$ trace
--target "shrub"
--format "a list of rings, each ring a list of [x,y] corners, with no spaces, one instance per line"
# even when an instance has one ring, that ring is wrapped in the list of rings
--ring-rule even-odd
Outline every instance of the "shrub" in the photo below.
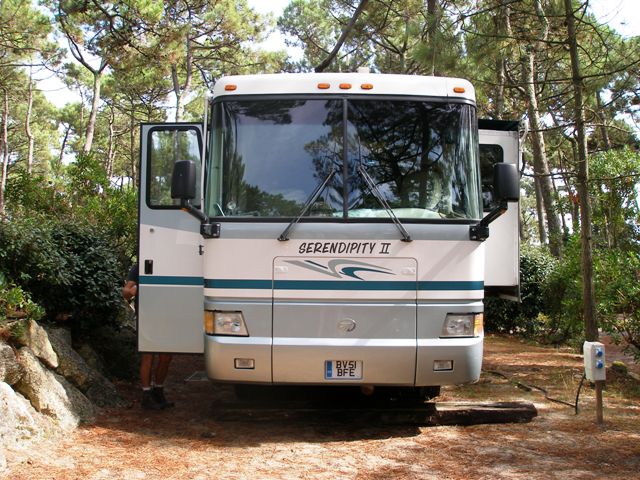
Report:
[[[612,335],[613,341],[626,343],[629,349],[636,359],[640,359],[640,258],[636,252],[614,250],[599,251],[594,262],[595,271],[598,314],[598,320],[603,329]]]
[[[521,250],[520,263],[521,303],[497,298],[485,298],[485,320],[487,331],[494,332],[506,332],[523,334],[529,337],[539,333],[541,324],[538,319],[540,314],[544,314],[547,310],[545,291],[545,286],[548,278],[557,267],[556,261],[544,248],[526,247]]]
[[[32,301],[30,295],[21,288],[7,281],[6,276],[0,271],[0,322],[8,319],[25,317],[36,321],[44,316],[44,309],[36,303]]]
[[[59,222],[43,218],[16,218],[9,222],[0,222],[0,269],[17,284],[29,291],[35,300],[46,309],[48,319],[70,315],[74,321],[73,327],[84,330],[100,324],[113,322],[121,305],[120,291],[122,272],[113,246],[106,235],[94,226],[78,223]]]
[[[558,262],[558,266],[551,274],[546,284],[545,293],[548,317],[544,327],[543,332],[547,340],[556,343],[563,343],[573,339],[582,339],[584,333],[582,284],[581,261],[581,248],[579,236],[575,235],[569,238],[564,250],[562,260]]]

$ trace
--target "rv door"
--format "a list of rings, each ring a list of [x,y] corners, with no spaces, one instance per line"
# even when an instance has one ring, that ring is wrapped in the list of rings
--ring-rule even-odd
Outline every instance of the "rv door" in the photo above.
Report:
[[[509,202],[509,207],[506,213],[490,224],[490,235],[486,241],[485,270],[485,295],[490,296],[497,296],[517,301],[520,299],[519,256],[519,221],[520,217],[519,202]],[[492,196],[493,172],[493,165],[500,162],[514,164],[519,169],[520,159],[519,123],[510,121],[480,120],[479,125],[480,157],[484,209],[485,215],[496,206],[495,200]]]
[[[171,178],[174,163],[181,160],[195,161],[198,176],[202,171],[202,124],[179,123],[175,124],[143,124],[141,128],[141,148],[139,206],[139,247],[138,251],[139,271],[138,306],[138,350],[143,352],[203,353],[202,319],[203,315],[203,288],[202,239],[199,232],[200,221],[180,209],[179,201],[171,199]],[[202,203],[201,184],[199,180],[194,206],[199,208]]]

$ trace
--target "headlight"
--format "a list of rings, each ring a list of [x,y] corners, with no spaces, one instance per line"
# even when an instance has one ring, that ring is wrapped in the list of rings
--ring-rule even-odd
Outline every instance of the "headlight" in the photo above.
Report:
[[[233,312],[213,311],[205,310],[204,321],[204,325],[205,333],[209,335],[223,335],[244,336],[248,336],[248,333],[242,312]]]
[[[460,314],[448,313],[442,330],[441,337],[477,337],[483,334],[483,313],[476,313]]]

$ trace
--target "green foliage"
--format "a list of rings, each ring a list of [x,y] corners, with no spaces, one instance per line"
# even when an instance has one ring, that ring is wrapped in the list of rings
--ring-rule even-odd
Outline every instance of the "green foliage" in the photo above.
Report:
[[[37,212],[49,216],[56,216],[67,215],[70,207],[67,201],[66,196],[57,189],[53,182],[47,180],[46,176],[34,174],[29,174],[24,168],[16,168],[6,189],[7,209],[13,215],[29,215],[33,212]]]
[[[495,298],[486,298],[485,303],[485,319],[486,329],[490,332],[503,332],[516,333],[528,336],[536,335],[541,332],[540,315],[545,313],[547,309],[545,286],[547,278],[558,268],[557,261],[543,248],[528,247],[522,250],[520,258],[521,303]]]
[[[640,258],[637,253],[633,252],[617,250],[603,250],[598,253],[594,267],[596,279],[597,304],[600,324],[604,330],[611,334],[614,341],[626,343],[636,358],[640,360]]]
[[[599,325],[602,329],[612,335],[614,340],[625,343],[635,356],[640,358],[640,258],[635,251],[616,248],[601,248],[594,250],[594,278],[597,314]],[[570,240],[565,250],[563,259],[551,274],[546,289],[548,320],[543,329],[548,338],[557,341],[582,340],[584,327],[582,313],[583,306],[581,269],[580,268],[581,256],[579,238],[575,235]]]
[[[0,271],[0,321],[6,320],[12,318],[26,317],[36,321],[43,317],[45,313],[43,308],[31,300],[31,296],[21,288],[7,281],[6,276]]]
[[[121,305],[120,290],[122,272],[108,237],[103,232],[88,224],[58,222],[35,216],[30,218],[19,218],[0,224],[0,270],[24,289],[28,290],[36,301],[45,308],[49,319],[71,314],[74,327],[81,330],[90,328],[95,325],[113,321]]]
[[[640,243],[640,206],[638,201],[637,174],[640,169],[640,156],[637,151],[626,148],[622,150],[613,150],[597,155],[590,159],[590,174],[593,180],[590,185],[593,213],[593,224],[595,240],[598,244],[608,247],[637,250]]]
[[[548,317],[545,327],[545,334],[549,340],[557,343],[568,341],[573,338],[582,337],[584,329],[582,313],[583,304],[581,266],[581,249],[579,236],[575,235],[570,237],[565,247],[562,259],[548,280],[546,288],[546,297]]]

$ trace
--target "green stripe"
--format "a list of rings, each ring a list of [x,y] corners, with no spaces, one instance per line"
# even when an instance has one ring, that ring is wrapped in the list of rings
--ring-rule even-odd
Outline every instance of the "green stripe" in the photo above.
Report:
[[[343,290],[376,291],[408,291],[412,290],[431,291],[459,291],[482,290],[485,284],[481,281],[422,281],[418,282],[408,281],[340,281],[329,280],[325,281],[297,280],[277,280],[273,282],[269,280],[218,279],[205,279],[205,288],[232,289],[263,289],[290,290]]]
[[[139,278],[139,284],[144,285],[166,285],[189,286],[202,286],[204,282],[203,277],[170,276],[141,276]]]

